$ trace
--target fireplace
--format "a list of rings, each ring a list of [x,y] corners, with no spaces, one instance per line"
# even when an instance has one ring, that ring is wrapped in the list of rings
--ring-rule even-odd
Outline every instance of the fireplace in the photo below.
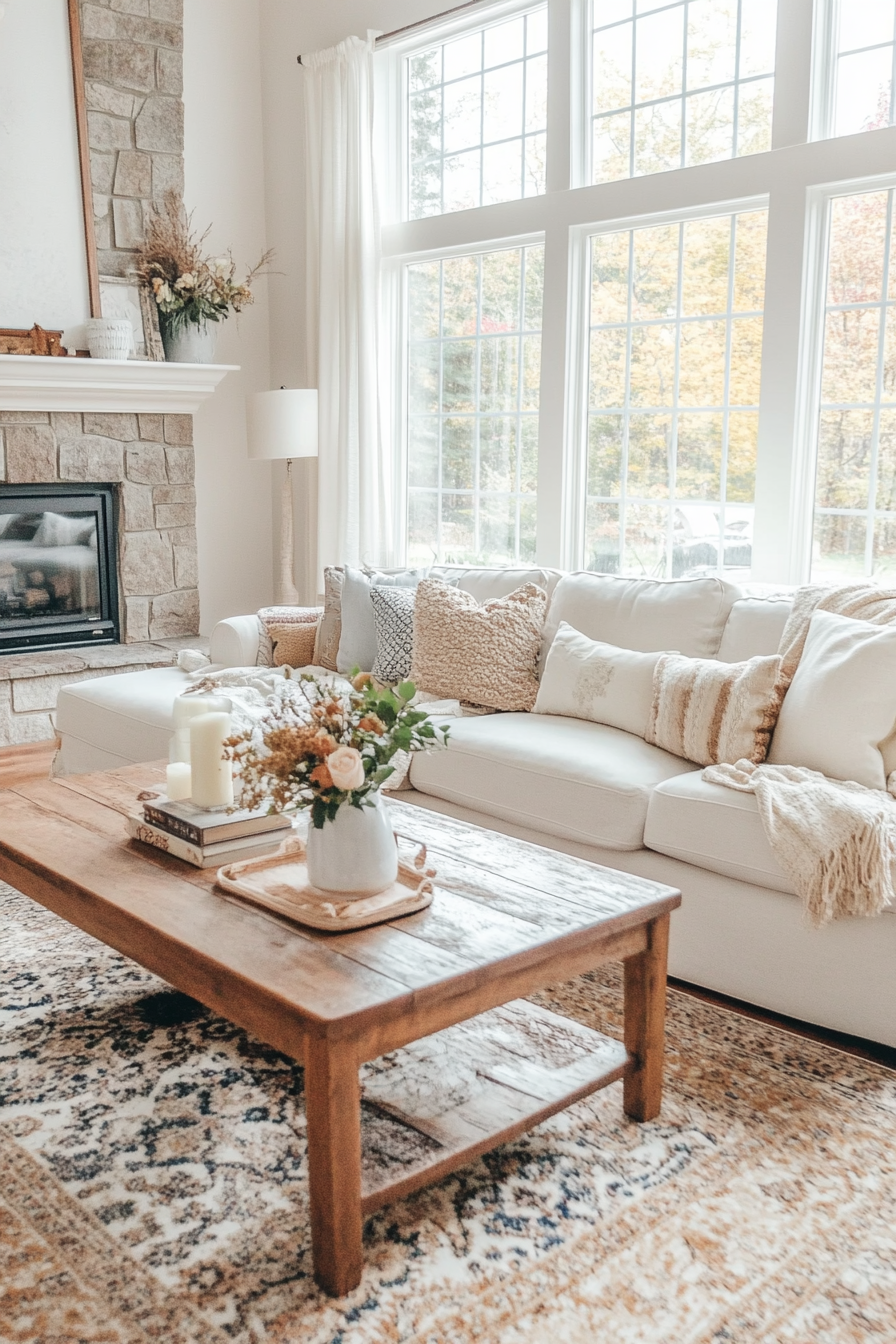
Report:
[[[56,482],[52,484],[0,484],[0,653],[117,643],[119,638],[115,518],[115,493],[113,485]]]

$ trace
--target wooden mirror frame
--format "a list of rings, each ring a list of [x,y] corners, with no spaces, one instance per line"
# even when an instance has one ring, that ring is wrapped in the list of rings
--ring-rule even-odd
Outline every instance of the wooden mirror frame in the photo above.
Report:
[[[73,90],[79,160],[90,313],[91,317],[102,317],[99,284],[99,270],[93,208],[92,188],[80,15],[80,0],[67,0],[70,36]]]

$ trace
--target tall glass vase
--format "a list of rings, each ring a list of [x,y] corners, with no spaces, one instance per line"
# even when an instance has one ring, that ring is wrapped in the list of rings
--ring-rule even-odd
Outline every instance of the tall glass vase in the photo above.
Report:
[[[398,852],[388,812],[378,792],[374,804],[358,808],[346,803],[340,806],[334,820],[326,820],[320,830],[309,824],[306,857],[309,880],[319,890],[336,893],[343,897],[374,895],[383,891],[396,880],[398,869]]]

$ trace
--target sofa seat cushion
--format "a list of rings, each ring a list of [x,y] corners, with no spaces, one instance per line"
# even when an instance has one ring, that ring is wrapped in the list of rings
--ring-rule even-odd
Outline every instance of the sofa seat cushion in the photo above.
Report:
[[[57,704],[56,725],[58,733],[135,763],[168,758],[174,699],[192,685],[187,673],[176,667],[166,667],[113,675],[80,682],[60,690]]]
[[[548,834],[620,850],[641,849],[650,792],[662,781],[696,768],[691,764],[614,727],[558,716],[509,713],[452,720],[447,749],[414,756],[411,769],[412,786],[421,792],[479,810],[485,814],[532,827]]]
[[[644,845],[653,851],[688,862],[694,866],[782,892],[794,893],[794,889],[772,853],[764,832],[755,795],[744,793],[704,781],[701,770],[660,782],[650,797],[644,837]]]

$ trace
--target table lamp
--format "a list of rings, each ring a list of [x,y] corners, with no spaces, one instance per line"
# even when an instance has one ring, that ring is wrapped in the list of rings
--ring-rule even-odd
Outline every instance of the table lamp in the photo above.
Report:
[[[282,489],[281,506],[280,570],[276,602],[283,605],[298,605],[299,597],[294,581],[293,496],[291,466],[293,458],[318,456],[318,391],[314,389],[282,389],[253,394],[248,397],[246,406],[248,451],[250,458],[265,460],[286,459],[286,474]]]

